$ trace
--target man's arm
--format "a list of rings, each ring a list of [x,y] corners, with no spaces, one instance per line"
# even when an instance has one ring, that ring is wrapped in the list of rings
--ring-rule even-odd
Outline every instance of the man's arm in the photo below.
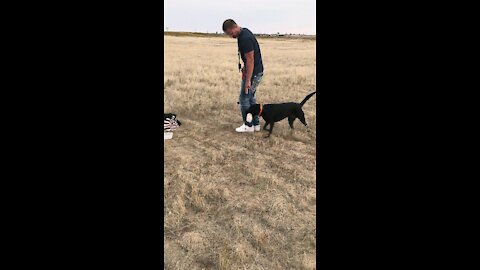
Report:
[[[254,52],[252,49],[252,51],[245,53],[246,63],[246,71],[245,92],[248,93],[248,89],[250,88],[251,80],[253,74],[254,64]]]

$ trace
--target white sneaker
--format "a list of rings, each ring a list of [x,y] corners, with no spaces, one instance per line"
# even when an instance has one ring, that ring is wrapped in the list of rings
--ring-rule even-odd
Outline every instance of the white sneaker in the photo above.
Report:
[[[260,125],[256,125],[255,127],[254,125],[254,131],[258,132],[261,131],[261,126]]]
[[[253,127],[248,127],[248,126],[244,124],[238,128],[235,129],[237,133],[238,132],[254,132],[254,127],[252,126]]]

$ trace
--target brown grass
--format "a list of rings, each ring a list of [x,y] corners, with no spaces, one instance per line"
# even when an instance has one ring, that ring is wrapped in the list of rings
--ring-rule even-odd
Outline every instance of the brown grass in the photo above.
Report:
[[[164,222],[165,269],[315,269],[316,233],[316,134],[315,95],[304,107],[307,121],[313,130],[308,134],[298,120],[295,124],[296,130],[290,131],[287,121],[278,122],[270,139],[264,139],[265,132],[252,134],[236,134],[233,129],[241,124],[241,117],[237,103],[241,79],[237,69],[236,40],[216,37],[209,38],[165,36],[164,88],[165,96],[165,112],[176,112],[183,125],[175,132],[173,140],[165,141],[164,186],[165,193]],[[257,101],[267,103],[294,101],[299,102],[315,88],[315,42],[307,40],[288,40],[260,39],[265,68],[265,77],[257,92]]]

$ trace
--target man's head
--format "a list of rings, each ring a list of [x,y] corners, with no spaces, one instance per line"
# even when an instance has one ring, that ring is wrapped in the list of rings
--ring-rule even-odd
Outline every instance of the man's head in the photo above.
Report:
[[[237,38],[239,35],[241,30],[240,26],[237,25],[235,21],[231,19],[227,19],[223,24],[223,29],[224,33],[233,38]]]

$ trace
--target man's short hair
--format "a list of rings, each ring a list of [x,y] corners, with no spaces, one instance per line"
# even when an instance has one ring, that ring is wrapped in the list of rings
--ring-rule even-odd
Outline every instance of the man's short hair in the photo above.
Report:
[[[236,23],[235,21],[231,19],[228,19],[224,21],[223,26],[223,30],[224,32],[237,24]]]

